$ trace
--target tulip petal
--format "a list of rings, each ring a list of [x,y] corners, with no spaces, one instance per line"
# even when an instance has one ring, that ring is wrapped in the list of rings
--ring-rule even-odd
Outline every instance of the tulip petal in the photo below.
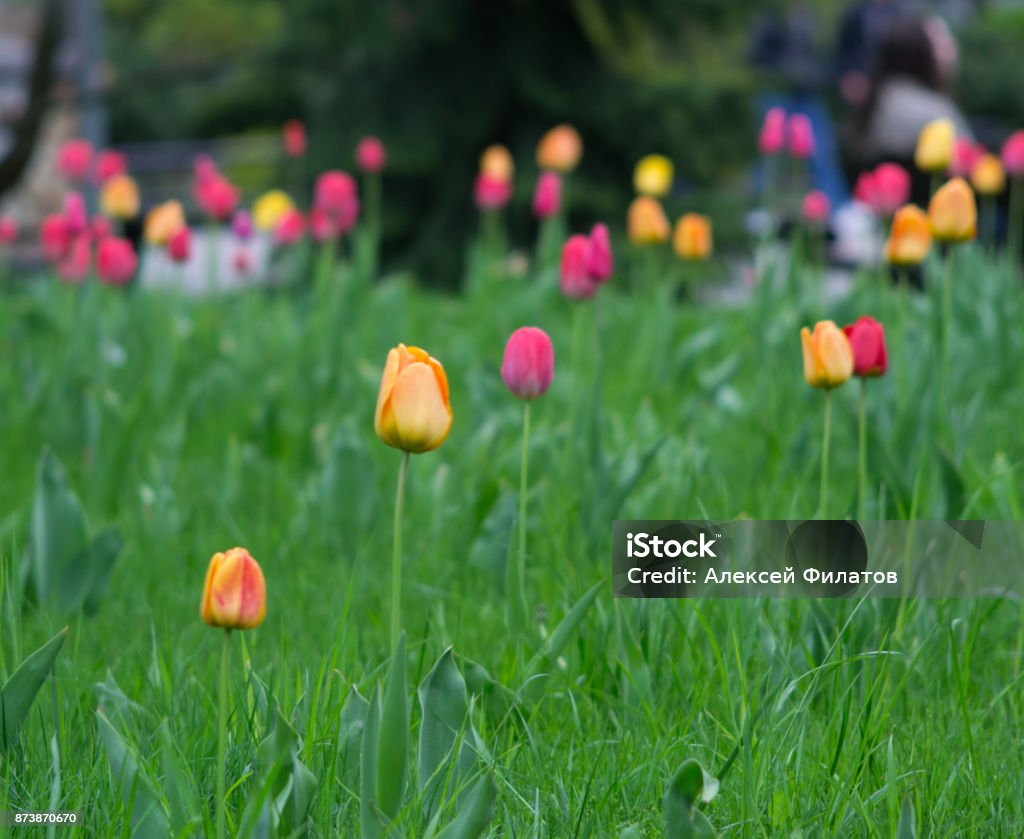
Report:
[[[378,436],[383,436],[383,418],[386,405],[391,394],[400,369],[400,351],[403,347],[399,349],[393,349],[389,351],[383,373],[375,410],[375,430]]]
[[[432,364],[417,361],[405,368],[398,376],[391,394],[391,411],[395,419],[395,431],[403,449],[415,453],[419,453],[433,449],[440,445],[447,436],[451,423],[451,412],[445,397],[447,390],[446,382],[440,381]]]

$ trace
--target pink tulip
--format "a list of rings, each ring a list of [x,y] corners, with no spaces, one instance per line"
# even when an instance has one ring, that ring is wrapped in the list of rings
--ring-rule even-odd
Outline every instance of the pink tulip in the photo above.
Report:
[[[204,214],[218,221],[225,221],[229,219],[239,203],[240,193],[238,189],[225,178],[219,174],[215,176],[198,180],[196,186],[196,200]]]
[[[797,113],[790,116],[787,127],[788,141],[788,151],[791,156],[800,159],[808,159],[813,156],[815,149],[815,140],[811,121],[805,114]]]
[[[69,248],[59,260],[56,267],[58,278],[66,283],[77,284],[82,282],[88,277],[91,260],[91,243],[89,235],[80,235],[71,240]]]
[[[219,170],[214,160],[207,154],[197,154],[193,160],[194,191],[198,190],[199,186],[221,176]]]
[[[83,196],[77,192],[70,192],[64,198],[63,211],[70,236],[76,236],[86,231],[89,225],[88,211]]]
[[[532,203],[533,214],[541,220],[555,215],[559,212],[561,204],[562,182],[560,174],[550,169],[541,173],[536,185]]]
[[[102,282],[112,285],[122,285],[130,281],[135,273],[138,261],[133,246],[128,239],[110,236],[99,241],[96,252],[96,267],[98,279]]]
[[[785,144],[786,126],[786,113],[782,108],[772,107],[765,115],[759,136],[759,150],[761,154],[771,156],[780,154],[783,150]]]
[[[821,227],[827,224],[831,210],[830,203],[826,195],[822,191],[814,190],[805,194],[802,204],[802,217],[807,224],[816,227]]]
[[[18,225],[15,219],[8,215],[0,215],[0,246],[6,246],[16,242],[18,235]]]
[[[950,176],[969,178],[975,163],[985,152],[984,146],[974,143],[970,138],[958,137],[954,142],[952,159],[950,163],[949,172]]]
[[[1024,129],[1015,132],[1006,140],[1002,148],[1001,155],[1004,168],[1007,174],[1012,177],[1019,177],[1024,176]]]
[[[564,295],[571,299],[584,299],[592,297],[596,291],[597,286],[588,269],[588,260],[590,249],[589,238],[581,234],[574,234],[564,244],[561,256],[560,273],[560,287]]]
[[[306,222],[302,213],[295,209],[290,209],[284,213],[278,221],[273,231],[273,239],[275,244],[279,246],[287,246],[295,244],[301,240],[305,234]]]
[[[290,119],[284,123],[282,134],[284,148],[286,153],[289,157],[296,158],[302,157],[306,153],[307,147],[307,138],[304,124],[300,121],[296,119]]]
[[[189,261],[191,254],[191,230],[186,226],[182,226],[167,240],[166,249],[166,253],[173,262],[180,264]]]
[[[880,217],[889,217],[908,202],[910,196],[911,180],[909,173],[900,165],[893,163],[882,163],[874,170],[861,173],[854,187],[854,198],[872,209],[874,213]]]
[[[68,229],[67,221],[62,214],[51,214],[44,218],[40,227],[40,240],[41,248],[46,259],[52,263],[62,259],[70,248],[72,237]]]
[[[368,173],[377,173],[383,171],[387,162],[387,156],[385,147],[381,140],[374,136],[367,136],[360,140],[356,148],[356,160],[358,168],[362,171]]]
[[[241,241],[248,241],[254,235],[254,226],[250,214],[247,210],[241,209],[235,212],[232,218],[232,231],[234,236]]]
[[[520,327],[510,337],[505,348],[501,370],[502,377],[506,385],[513,394],[524,400],[531,400],[545,393],[552,383],[554,372],[554,352],[552,342],[544,330],[534,327]]]
[[[339,226],[334,216],[319,208],[315,208],[310,212],[308,220],[311,237],[318,243],[322,243],[330,241],[336,238],[340,234]]]
[[[588,241],[588,246],[586,258],[586,270],[591,280],[598,285],[608,280],[615,269],[608,228],[604,223],[598,223],[592,228]]]
[[[91,219],[89,226],[89,231],[91,236],[98,240],[109,236],[113,233],[111,221],[103,216],[96,216]]]
[[[512,184],[511,180],[491,175],[485,172],[479,172],[474,184],[474,200],[479,210],[495,210],[500,209],[507,205],[512,195]]]
[[[93,152],[93,146],[85,139],[72,139],[63,143],[58,151],[57,160],[57,167],[60,173],[69,180],[77,182],[85,180],[92,164]]]
[[[120,152],[108,149],[101,152],[97,155],[96,162],[96,179],[101,184],[118,175],[126,173],[128,168],[126,157]]]
[[[360,206],[356,181],[346,172],[334,170],[321,173],[316,182],[314,192],[314,204],[315,208],[332,217],[341,233],[347,232],[357,221]]]

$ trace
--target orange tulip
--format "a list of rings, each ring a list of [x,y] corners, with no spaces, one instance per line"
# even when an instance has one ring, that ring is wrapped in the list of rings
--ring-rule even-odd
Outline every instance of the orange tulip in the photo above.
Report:
[[[232,629],[247,629],[256,627],[263,621],[266,611],[266,592],[263,574],[257,562],[245,548],[235,547],[226,552],[218,552],[211,558],[206,577],[200,612],[203,621],[210,626]]]
[[[548,131],[538,143],[536,155],[538,166],[542,169],[547,169],[567,173],[573,171],[577,166],[581,158],[583,149],[581,139],[577,131],[571,126],[567,124],[561,124]]]
[[[453,418],[446,375],[442,365],[422,349],[401,344],[389,351],[382,378],[375,413],[375,430],[379,438],[388,445],[412,453],[422,453],[438,448],[448,436]]]
[[[145,220],[144,234],[146,241],[153,245],[164,246],[185,224],[185,218],[182,206],[178,201],[170,200],[151,209]]]
[[[945,172],[950,166],[952,160],[955,140],[955,129],[953,123],[948,119],[935,119],[923,127],[919,135],[915,153],[915,164],[920,171],[927,172]]]
[[[811,387],[830,389],[842,384],[850,378],[854,370],[854,355],[849,339],[832,320],[816,322],[813,333],[805,326],[801,331],[805,379]]]
[[[495,180],[506,182],[511,181],[514,175],[514,161],[508,149],[504,145],[496,144],[490,146],[485,150],[480,159],[480,172]]]
[[[139,213],[139,193],[136,182],[129,176],[125,174],[117,174],[106,180],[101,187],[100,198],[101,212],[105,215],[114,218],[125,220],[133,218]]]
[[[894,215],[890,234],[885,244],[885,259],[890,265],[907,266],[920,264],[926,257],[931,247],[931,233],[928,215],[916,205],[906,205],[898,210]]]
[[[705,216],[694,213],[687,213],[678,220],[673,235],[673,248],[679,257],[686,260],[700,260],[707,259],[712,251],[712,229],[710,219]]]
[[[670,226],[661,205],[656,199],[649,196],[639,196],[632,201],[629,207],[627,217],[627,233],[631,242],[638,245],[657,244],[667,241],[670,233]]]
[[[999,157],[993,154],[987,153],[979,157],[972,167],[970,174],[971,183],[974,189],[979,195],[992,196],[1002,193],[1005,188],[1006,178],[1004,169]]]
[[[952,243],[968,241],[975,238],[977,225],[977,209],[973,191],[962,178],[956,177],[949,181],[937,190],[930,202],[928,212],[933,238],[938,241]]]

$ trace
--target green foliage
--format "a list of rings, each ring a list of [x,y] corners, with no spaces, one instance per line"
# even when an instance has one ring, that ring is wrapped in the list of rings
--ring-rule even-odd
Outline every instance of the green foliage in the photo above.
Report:
[[[56,657],[66,638],[68,631],[65,627],[45,644],[26,658],[0,687],[0,756],[11,750],[26,719],[35,697],[53,668]]]

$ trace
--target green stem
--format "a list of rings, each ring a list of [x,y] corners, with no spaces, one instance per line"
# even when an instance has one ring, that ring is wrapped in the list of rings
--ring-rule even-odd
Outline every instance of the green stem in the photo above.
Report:
[[[219,719],[218,730],[216,819],[218,839],[226,838],[226,818],[225,805],[227,738],[228,686],[229,657],[231,637],[231,629],[226,627],[223,640],[220,673],[219,698]]]
[[[860,385],[858,440],[859,444],[858,459],[859,486],[858,501],[858,519],[863,519],[865,514],[867,485],[866,450],[866,424],[867,382],[866,378],[861,378]]]
[[[396,649],[401,628],[401,596],[402,574],[402,522],[404,510],[405,489],[410,457],[410,452],[403,452],[396,494],[393,540],[391,621],[390,622],[391,648]]]
[[[828,388],[825,392],[825,407],[821,464],[821,477],[819,497],[819,515],[823,518],[826,514],[828,489],[828,471],[832,392]]]
[[[520,615],[524,620],[528,615],[528,604],[525,585],[526,571],[527,509],[528,467],[530,424],[530,401],[524,401],[519,500],[519,547],[516,584],[518,589],[509,595],[518,598]]]
[[[1021,237],[1024,232],[1024,177],[1016,177],[1011,180],[1010,193],[1009,222],[1008,243],[1012,266],[1018,265],[1021,258]]]
[[[378,172],[368,174],[366,180],[367,202],[367,215],[370,239],[370,245],[367,265],[365,266],[367,275],[363,281],[371,285],[375,278],[379,263],[380,246],[382,234],[382,175]]]
[[[952,314],[952,288],[954,280],[954,268],[956,249],[956,245],[951,245],[946,262],[946,269],[942,292],[942,354],[940,384],[940,407],[945,400],[950,358],[950,341]]]

